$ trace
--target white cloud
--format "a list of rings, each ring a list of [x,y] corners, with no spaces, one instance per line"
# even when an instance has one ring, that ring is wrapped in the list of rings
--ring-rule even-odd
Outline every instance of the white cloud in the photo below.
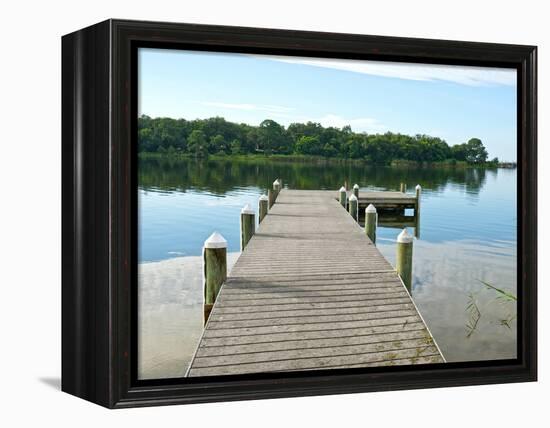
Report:
[[[200,104],[211,107],[216,107],[224,109],[240,110],[245,111],[257,111],[282,114],[290,112],[296,109],[288,107],[273,105],[238,103],[209,102],[201,102]]]
[[[512,86],[516,85],[516,71],[511,69],[482,67],[402,63],[373,61],[312,58],[280,56],[271,56],[270,59],[281,62],[333,69],[378,76],[420,81],[445,81],[470,86],[492,86],[499,85]]]

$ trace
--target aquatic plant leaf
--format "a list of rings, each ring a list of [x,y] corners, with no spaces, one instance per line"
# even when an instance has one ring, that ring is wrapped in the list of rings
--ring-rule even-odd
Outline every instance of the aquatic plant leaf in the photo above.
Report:
[[[483,284],[489,289],[491,289],[495,291],[500,294],[499,298],[503,298],[510,301],[517,301],[517,297],[512,294],[511,293],[504,290],[498,288],[482,280],[478,280]]]

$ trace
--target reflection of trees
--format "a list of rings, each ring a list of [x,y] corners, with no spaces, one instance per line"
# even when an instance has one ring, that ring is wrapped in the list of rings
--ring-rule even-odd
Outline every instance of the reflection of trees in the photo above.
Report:
[[[476,169],[472,168],[470,169],[465,169],[464,181],[463,181],[465,188],[468,193],[473,193],[478,194],[480,189],[482,188],[486,181],[486,177],[487,169]]]
[[[419,182],[424,190],[441,191],[448,185],[463,186],[468,193],[477,194],[485,183],[487,174],[498,174],[497,170],[488,170],[481,168],[428,168],[386,167],[367,165],[363,163],[344,161],[296,161],[292,162],[275,160],[271,161],[256,160],[244,161],[226,160],[174,159],[140,159],[139,164],[139,186],[145,189],[150,188],[184,191],[194,189],[219,194],[234,190],[239,187],[254,186],[267,190],[276,177],[282,177],[291,188],[302,189],[336,189],[346,181],[351,185],[355,183],[365,186],[398,190],[401,182],[407,183],[409,191]]]

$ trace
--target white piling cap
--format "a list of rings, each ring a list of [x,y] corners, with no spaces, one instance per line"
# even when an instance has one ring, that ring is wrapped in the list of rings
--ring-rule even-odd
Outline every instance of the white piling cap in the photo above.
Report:
[[[353,188],[355,189],[359,189],[359,185],[358,184],[354,184]]]
[[[280,183],[279,179],[276,179],[273,183],[273,185],[280,185]]]
[[[398,235],[397,240],[398,243],[412,243],[413,241],[413,236],[409,234],[407,228],[404,228],[402,232]]]
[[[204,248],[212,249],[227,248],[227,242],[223,236],[217,232],[214,232],[205,242],[204,244]]]
[[[255,214],[255,212],[250,205],[251,204],[247,204],[242,208],[241,213],[242,214]]]
[[[353,194],[349,197],[349,201],[357,201],[357,197]]]
[[[268,196],[264,194],[262,194],[259,199],[261,201],[268,201]]]
[[[422,189],[420,185],[418,183],[415,188],[417,190],[421,190]]]
[[[346,188],[343,186],[342,186],[339,191],[340,192],[346,192]]]
[[[374,205],[373,204],[369,204],[367,208],[365,210],[366,213],[376,213],[377,211]]]

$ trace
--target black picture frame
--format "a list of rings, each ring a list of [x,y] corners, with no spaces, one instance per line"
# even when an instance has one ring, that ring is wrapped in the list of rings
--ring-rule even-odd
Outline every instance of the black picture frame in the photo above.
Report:
[[[252,28],[117,20],[108,20],[62,37],[62,390],[100,405],[113,408],[392,390],[533,381],[537,379],[537,85],[537,51],[535,46],[528,46]],[[339,58],[505,67],[517,69],[518,133],[518,359],[512,360],[324,371],[150,381],[137,381],[135,327],[136,315],[136,158],[137,111],[136,92],[136,47],[150,47]]]

